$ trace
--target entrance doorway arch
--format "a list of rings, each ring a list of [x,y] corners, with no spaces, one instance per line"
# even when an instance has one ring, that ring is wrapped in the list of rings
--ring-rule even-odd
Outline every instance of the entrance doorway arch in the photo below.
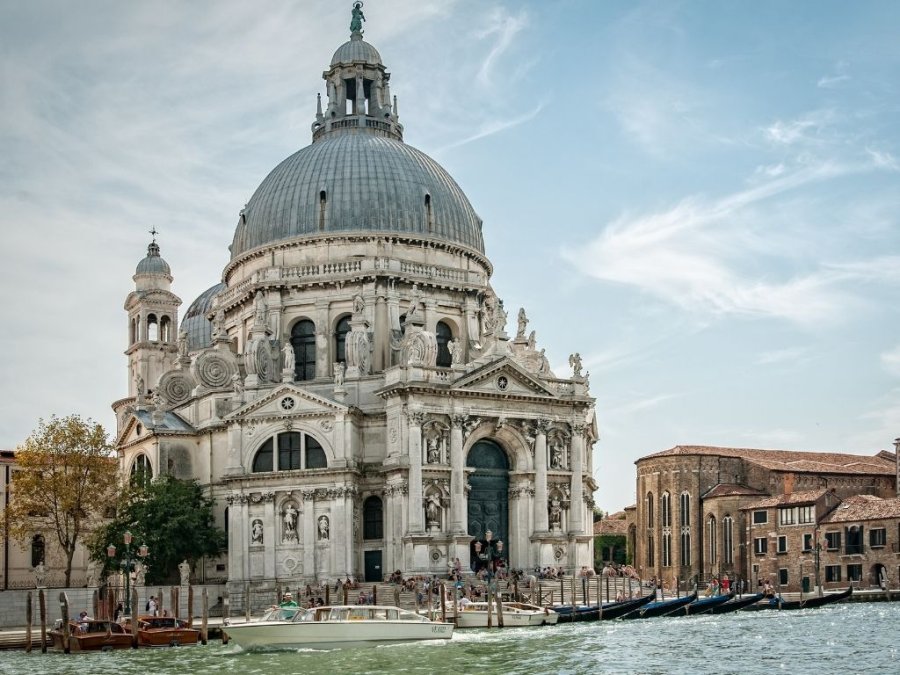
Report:
[[[498,444],[490,440],[478,440],[468,452],[466,466],[476,470],[467,477],[471,488],[468,498],[468,535],[478,539],[483,539],[487,530],[491,530],[493,541],[503,540],[504,544],[503,557],[508,559],[509,547],[508,517],[509,463],[506,453]]]

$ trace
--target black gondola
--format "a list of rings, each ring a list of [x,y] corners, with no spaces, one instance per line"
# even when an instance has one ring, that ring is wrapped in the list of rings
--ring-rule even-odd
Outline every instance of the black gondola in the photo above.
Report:
[[[847,590],[837,593],[832,593],[821,596],[811,596],[801,600],[789,601],[784,600],[780,597],[775,597],[745,608],[745,610],[763,610],[767,609],[784,610],[794,610],[811,608],[815,608],[841,601],[846,599],[852,595],[853,588],[851,585]]]
[[[697,592],[692,593],[692,594],[678,598],[650,603],[623,616],[623,619],[649,618],[667,615],[692,602],[697,599]]]
[[[609,620],[617,618],[642,606],[651,602],[655,596],[655,587],[649,594],[621,602],[605,603],[602,607],[602,615],[597,605],[576,605],[573,611],[572,605],[556,605],[551,608],[559,614],[559,623],[580,622],[586,621]]]
[[[668,616],[688,616],[709,613],[717,606],[723,605],[733,598],[733,593],[731,594],[698,598],[691,603],[677,608],[665,615]]]
[[[763,593],[756,594],[731,600],[728,602],[714,607],[710,609],[709,614],[724,614],[737,611],[756,603],[763,599],[764,595]]]

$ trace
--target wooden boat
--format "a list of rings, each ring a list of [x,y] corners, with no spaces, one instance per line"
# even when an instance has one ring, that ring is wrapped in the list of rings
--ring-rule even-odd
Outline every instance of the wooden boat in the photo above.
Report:
[[[293,608],[273,608],[258,621],[223,626],[223,631],[244,650],[269,649],[297,649],[302,648],[325,649],[376,645],[423,640],[451,639],[454,628],[453,624],[429,621],[427,617],[393,606],[371,605],[335,605],[307,609]]]
[[[629,600],[612,603],[607,603],[602,606],[602,610],[599,614],[599,620],[608,620],[619,619],[636,610],[638,610],[644,606],[651,603],[656,597],[656,588],[653,588],[647,595]]]
[[[553,609],[520,602],[502,603],[503,621],[504,627],[555,625],[559,619],[559,614]],[[487,628],[488,608],[488,602],[471,602],[459,611],[456,622],[458,628]],[[498,619],[496,608],[492,606],[492,621],[493,627],[498,627]]]
[[[574,609],[572,605],[553,605],[552,608],[558,615],[558,623],[566,623],[588,621],[595,621],[599,619],[599,607],[596,605],[574,605]]]
[[[667,616],[685,616],[709,613],[717,606],[725,604],[733,598],[733,593],[731,594],[719,595],[708,597],[700,597],[688,604],[677,608],[665,615]]]
[[[826,605],[842,601],[848,598],[852,595],[853,588],[851,585],[847,590],[836,593],[831,593],[820,596],[810,596],[801,600],[787,601],[779,597],[772,598],[744,608],[748,610],[762,610],[766,609],[785,610],[794,610],[820,607]]]
[[[761,593],[745,597],[733,599],[723,604],[712,607],[707,613],[712,614],[724,614],[738,611],[760,601],[765,596]]]
[[[667,600],[651,602],[642,607],[627,614],[621,618],[625,619],[650,618],[654,617],[664,616],[678,609],[691,603],[697,599],[697,592],[692,593],[692,594],[678,598]]]
[[[120,624],[105,620],[86,619],[81,621],[69,621],[69,627],[70,637],[68,646],[70,651],[108,651],[114,649],[132,649],[132,635]],[[65,650],[65,638],[62,625],[49,631],[55,649]]]
[[[138,646],[160,647],[194,645],[199,641],[199,630],[190,628],[186,621],[172,617],[140,616],[138,620]]]

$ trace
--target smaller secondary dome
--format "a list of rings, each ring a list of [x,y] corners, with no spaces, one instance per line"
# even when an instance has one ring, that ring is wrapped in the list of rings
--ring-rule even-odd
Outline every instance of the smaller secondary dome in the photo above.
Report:
[[[219,283],[199,295],[189,307],[181,323],[180,330],[185,332],[187,336],[188,350],[192,352],[208,347],[212,341],[212,325],[207,316],[212,308],[213,302],[217,295],[227,287],[224,283]]]
[[[373,65],[382,65],[381,57],[376,48],[362,39],[361,35],[357,33],[351,37],[351,39],[339,47],[334,54],[331,61],[331,66],[350,63],[363,62]]]
[[[153,274],[171,276],[171,271],[168,264],[160,255],[160,250],[158,245],[154,240],[148,247],[147,256],[138,263],[135,273],[136,275],[149,274]]]

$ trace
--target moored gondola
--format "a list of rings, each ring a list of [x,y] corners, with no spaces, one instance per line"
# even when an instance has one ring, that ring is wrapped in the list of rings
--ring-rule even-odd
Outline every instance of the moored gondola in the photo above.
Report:
[[[726,603],[733,598],[733,594],[720,595],[698,598],[689,604],[678,607],[670,612],[665,616],[687,616],[708,613],[715,607]]]
[[[697,599],[697,592],[692,593],[692,594],[678,598],[648,603],[648,604],[621,617],[625,619],[650,618],[654,617],[664,616],[680,608],[689,604]]]
[[[647,595],[618,602],[606,603],[602,605],[602,614],[598,605],[576,605],[573,610],[572,605],[555,605],[551,608],[559,614],[559,623],[564,623],[615,619],[623,615],[651,602],[655,596],[655,587]]]
[[[712,607],[707,613],[712,614],[724,614],[737,611],[756,603],[763,599],[764,594],[759,593],[749,596],[733,599],[726,603]]]
[[[745,610],[764,610],[768,609],[783,610],[793,610],[815,608],[845,600],[852,595],[853,587],[851,586],[844,591],[837,593],[831,593],[820,596],[812,596],[799,600],[784,600],[780,597],[770,598],[753,605],[749,605]]]

